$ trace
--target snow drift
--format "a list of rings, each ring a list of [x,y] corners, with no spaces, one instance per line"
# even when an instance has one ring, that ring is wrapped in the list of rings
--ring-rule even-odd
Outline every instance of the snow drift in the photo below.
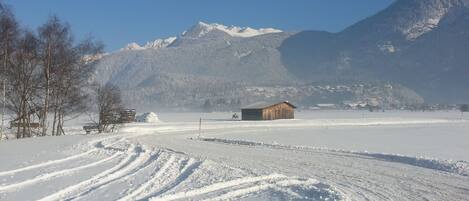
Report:
[[[149,112],[145,113],[136,117],[137,122],[146,123],[156,123],[160,122],[160,121],[156,113],[152,112]]]

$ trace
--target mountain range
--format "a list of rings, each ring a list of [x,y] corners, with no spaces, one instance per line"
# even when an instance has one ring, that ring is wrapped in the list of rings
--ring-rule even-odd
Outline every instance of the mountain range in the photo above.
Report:
[[[388,8],[337,33],[330,33],[318,31],[304,31],[286,39],[280,48],[282,55],[282,60],[287,69],[294,74],[304,79],[321,80],[339,79],[384,80],[399,83],[414,90],[425,98],[426,102],[453,103],[467,102],[469,97],[469,65],[469,17],[468,0],[398,0]]]
[[[272,28],[263,28],[257,29],[199,22],[178,36],[152,41],[144,45],[132,43],[119,50],[100,57],[95,61],[96,67],[95,80],[101,83],[109,82],[117,85],[124,91],[124,99],[130,106],[140,108],[163,108],[192,109],[199,108],[208,101],[223,108],[233,108],[258,100],[290,100],[304,106],[320,103],[373,102],[380,104],[415,104],[424,102],[453,103],[466,102],[469,97],[469,63],[469,0],[397,0],[388,8],[337,33],[318,31],[287,32]]]

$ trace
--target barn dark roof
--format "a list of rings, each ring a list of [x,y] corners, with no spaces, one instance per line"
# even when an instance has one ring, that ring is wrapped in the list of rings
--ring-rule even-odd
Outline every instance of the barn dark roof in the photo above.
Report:
[[[260,101],[262,102],[258,102],[242,107],[242,109],[261,109],[268,108],[268,107],[284,103],[289,105],[293,108],[295,108],[297,107],[287,101],[279,102],[270,102]]]

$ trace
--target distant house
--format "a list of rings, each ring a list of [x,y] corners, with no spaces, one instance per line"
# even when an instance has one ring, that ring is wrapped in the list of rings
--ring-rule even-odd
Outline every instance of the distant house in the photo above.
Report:
[[[287,101],[275,103],[260,102],[256,103],[246,106],[242,108],[242,120],[265,120],[288,119],[294,119],[294,112],[295,106]]]

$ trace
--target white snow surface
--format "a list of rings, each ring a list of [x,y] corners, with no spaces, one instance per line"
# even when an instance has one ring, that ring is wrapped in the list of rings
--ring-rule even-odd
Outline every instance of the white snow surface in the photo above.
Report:
[[[75,135],[0,141],[0,200],[249,200],[466,200],[469,196],[469,131],[469,119],[456,112],[397,112],[375,113],[334,111],[326,112],[299,112],[296,120],[286,120],[255,122],[233,121],[228,113],[192,114],[185,113],[158,114],[162,121],[158,124],[136,123],[123,126],[117,134],[87,135],[75,128],[83,122],[69,122],[69,131],[74,131]],[[203,118],[200,132],[198,120]]]

